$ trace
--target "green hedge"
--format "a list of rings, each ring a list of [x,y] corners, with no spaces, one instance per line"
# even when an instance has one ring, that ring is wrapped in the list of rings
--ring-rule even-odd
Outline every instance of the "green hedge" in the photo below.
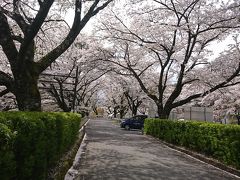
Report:
[[[16,179],[23,180],[30,179],[41,180],[46,179],[49,169],[53,167],[61,157],[70,147],[76,140],[81,119],[80,115],[72,113],[26,112],[1,112],[0,115],[0,179],[4,180],[7,179]]]
[[[158,138],[170,143],[186,147],[188,148],[213,157],[224,163],[228,165],[232,165],[238,169],[240,169],[240,126],[236,125],[227,125],[212,123],[201,122],[185,121],[175,121],[155,119],[146,119],[144,126],[144,130],[146,134],[151,135]]]

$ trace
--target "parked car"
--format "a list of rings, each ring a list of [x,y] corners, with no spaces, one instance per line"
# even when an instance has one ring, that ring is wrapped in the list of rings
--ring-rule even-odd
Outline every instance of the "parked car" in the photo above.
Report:
[[[130,118],[124,119],[126,120],[121,121],[120,126],[121,128],[125,128],[126,130],[135,129],[142,129],[144,125],[144,121],[147,117],[147,115],[138,115],[134,116]]]

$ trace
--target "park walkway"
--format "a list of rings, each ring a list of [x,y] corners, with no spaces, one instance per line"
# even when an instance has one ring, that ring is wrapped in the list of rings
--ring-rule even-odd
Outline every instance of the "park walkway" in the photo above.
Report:
[[[117,123],[111,120],[103,119],[93,119],[89,121],[86,129],[87,137],[85,143],[85,152],[81,155],[80,164],[78,168],[79,176],[74,179],[83,180],[163,180],[227,180],[238,179],[237,177],[229,174],[210,165],[203,163],[180,152],[178,152],[164,145],[155,139],[142,135],[140,131],[128,131],[121,129]]]

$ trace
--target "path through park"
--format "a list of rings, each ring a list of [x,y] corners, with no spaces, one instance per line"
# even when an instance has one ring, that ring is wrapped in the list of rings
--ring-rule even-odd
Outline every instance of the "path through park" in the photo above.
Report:
[[[89,121],[86,130],[86,134],[85,147],[80,159],[80,163],[78,167],[78,177],[73,179],[84,180],[163,180],[226,180],[239,179],[239,178],[193,158],[180,152],[174,150],[168,147],[157,140],[141,134],[141,132],[135,130],[127,131],[120,128],[118,123],[112,120],[101,118],[103,119],[93,119]]]

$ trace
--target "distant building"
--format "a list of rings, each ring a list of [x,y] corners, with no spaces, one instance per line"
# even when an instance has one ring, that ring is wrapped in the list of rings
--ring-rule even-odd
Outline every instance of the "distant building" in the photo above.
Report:
[[[213,122],[213,109],[210,107],[184,107],[184,119],[187,120],[193,120],[204,121]]]
[[[186,106],[182,106],[172,110],[170,114],[168,119],[173,120],[181,119],[190,120],[204,121],[213,122],[213,109],[210,107],[196,107]],[[157,108],[155,104],[155,103],[150,102],[149,105],[148,115],[153,118],[159,115],[157,113]]]

